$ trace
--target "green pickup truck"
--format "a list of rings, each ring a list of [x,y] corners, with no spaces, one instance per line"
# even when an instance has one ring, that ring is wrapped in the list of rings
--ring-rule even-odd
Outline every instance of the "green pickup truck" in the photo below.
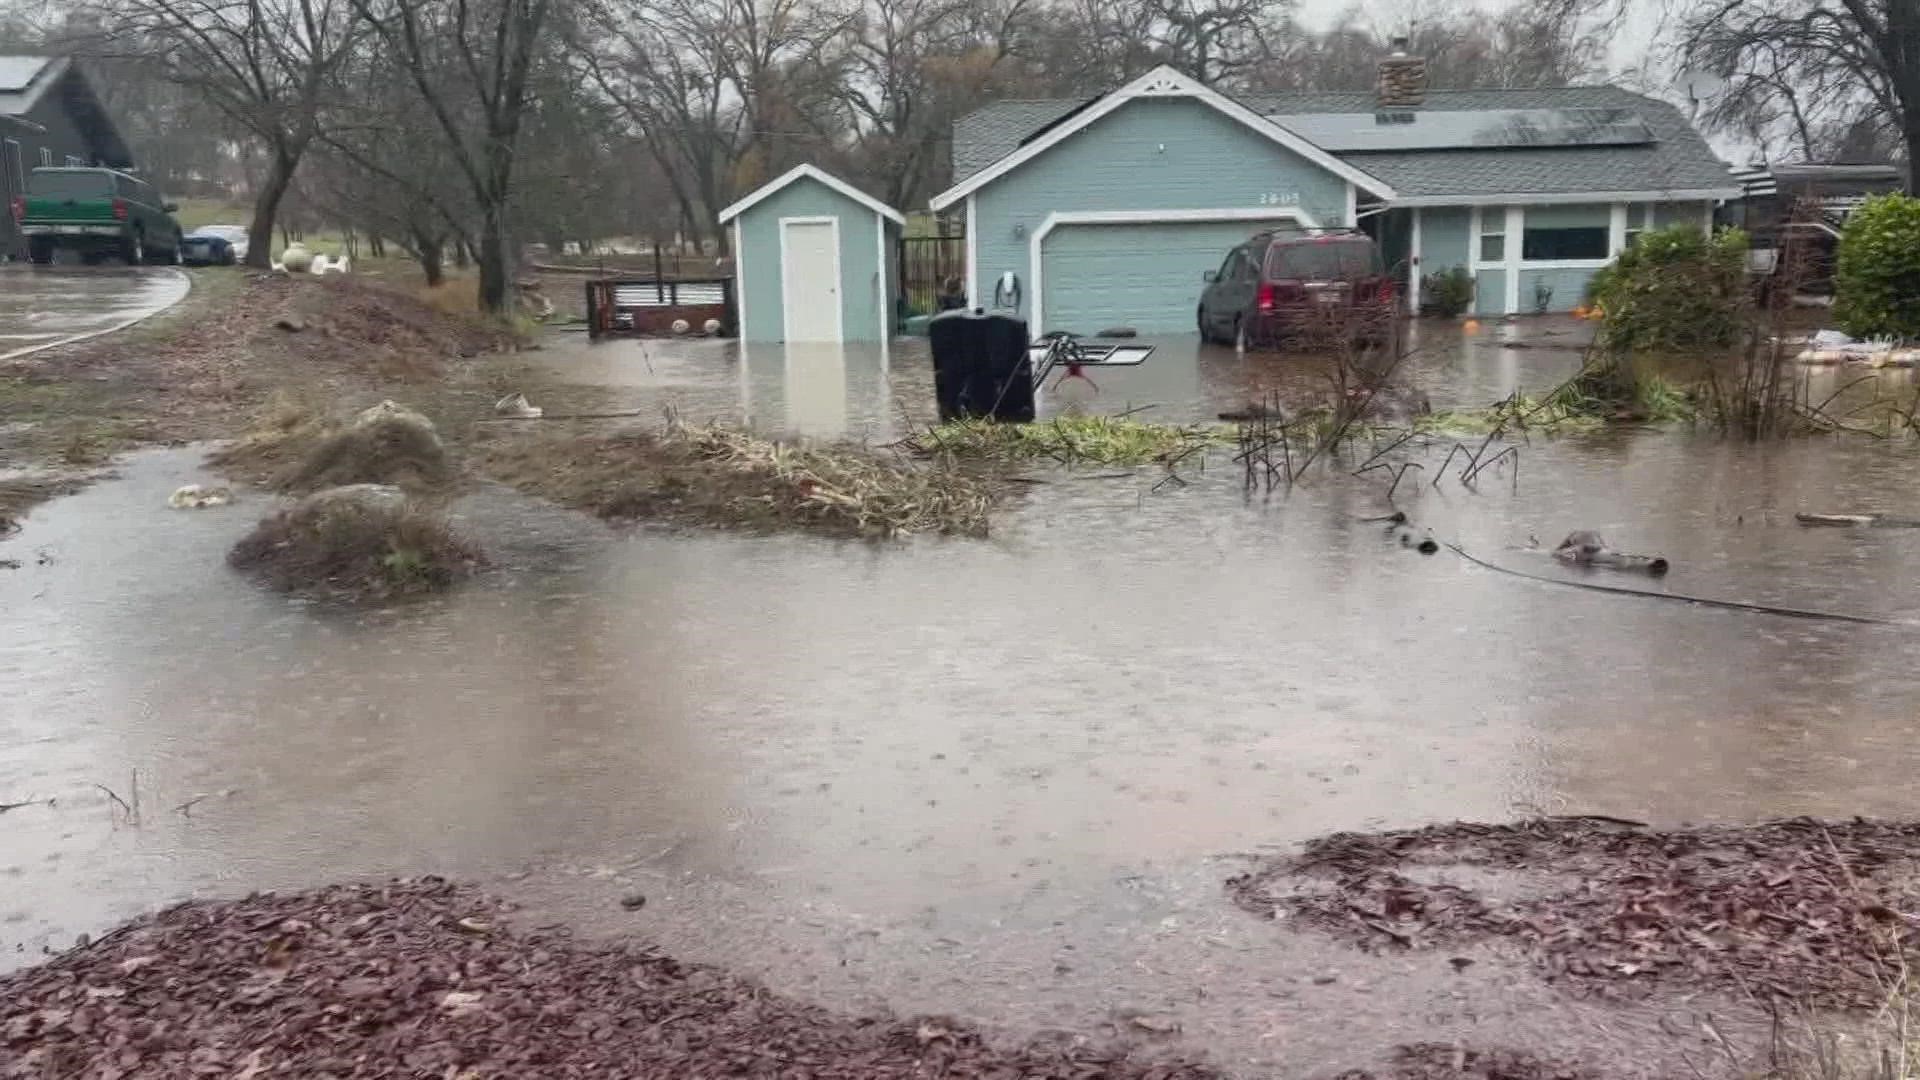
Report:
[[[28,174],[24,195],[15,197],[12,211],[33,263],[52,263],[58,250],[75,250],[86,263],[115,258],[129,265],[179,262],[181,230],[172,214],[178,207],[164,202],[150,184],[122,172],[100,168],[36,168]]]

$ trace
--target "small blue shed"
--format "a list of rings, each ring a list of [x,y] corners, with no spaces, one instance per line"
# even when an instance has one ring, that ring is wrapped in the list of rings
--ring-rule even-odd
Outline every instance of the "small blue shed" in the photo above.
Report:
[[[811,342],[885,341],[892,331],[894,284],[889,255],[905,219],[899,212],[812,165],[801,164],[722,211],[719,222],[730,229],[735,258],[740,336],[744,341]]]

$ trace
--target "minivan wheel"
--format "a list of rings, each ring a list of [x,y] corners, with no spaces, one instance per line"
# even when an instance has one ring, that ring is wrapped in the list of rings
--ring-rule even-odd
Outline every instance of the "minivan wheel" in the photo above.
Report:
[[[1250,345],[1244,318],[1236,317],[1234,324],[1233,341],[1234,347],[1237,352],[1243,353],[1247,351]]]
[[[1213,342],[1213,337],[1208,330],[1206,312],[1204,305],[1197,308],[1196,319],[1196,324],[1199,337],[1202,344],[1209,344]]]

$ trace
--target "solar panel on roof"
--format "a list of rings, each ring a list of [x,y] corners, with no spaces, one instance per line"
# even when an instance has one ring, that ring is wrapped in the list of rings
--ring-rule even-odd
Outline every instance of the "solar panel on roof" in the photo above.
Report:
[[[1325,149],[1338,152],[1642,145],[1656,141],[1651,131],[1634,110],[1627,108],[1567,108],[1454,111],[1394,110],[1366,113],[1281,114],[1269,118]]]

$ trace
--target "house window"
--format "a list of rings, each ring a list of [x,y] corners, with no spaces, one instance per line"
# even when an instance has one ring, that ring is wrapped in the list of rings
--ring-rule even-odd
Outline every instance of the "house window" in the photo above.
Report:
[[[1506,258],[1505,211],[1497,206],[1482,212],[1481,219],[1481,233],[1479,239],[1479,261],[1483,263],[1503,263]]]
[[[1583,261],[1605,261],[1609,255],[1612,208],[1605,204],[1567,204],[1529,207],[1525,210],[1521,258],[1527,262]]]
[[[1628,204],[1626,209],[1625,246],[1633,247],[1641,233],[1652,226],[1652,204]]]

